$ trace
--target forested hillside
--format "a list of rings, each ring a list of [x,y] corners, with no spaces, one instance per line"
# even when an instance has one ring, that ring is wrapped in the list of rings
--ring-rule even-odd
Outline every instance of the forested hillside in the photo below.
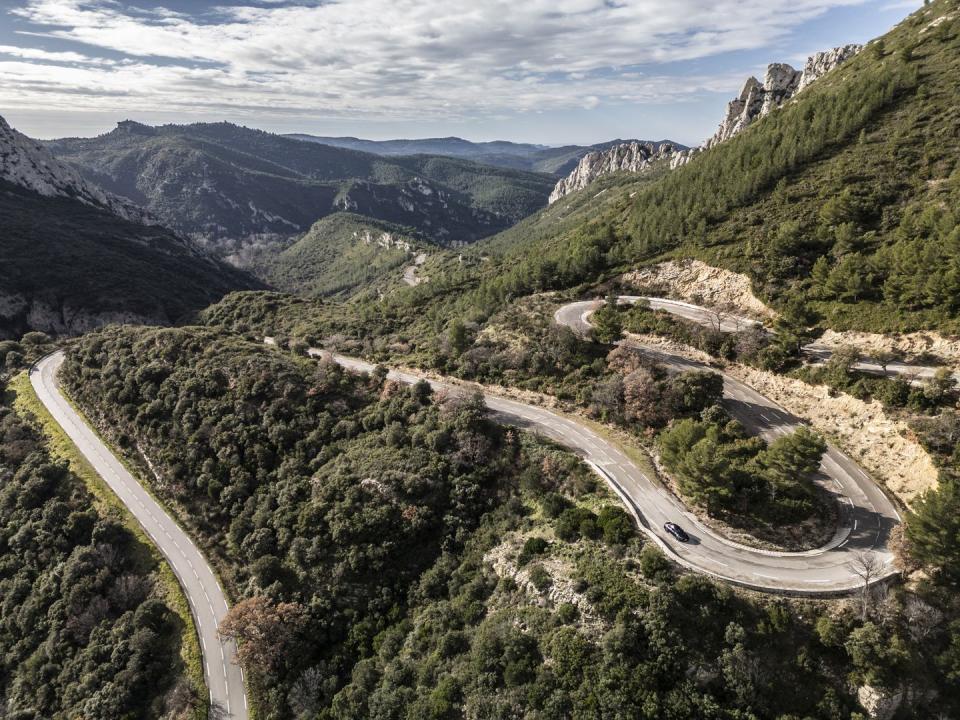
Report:
[[[841,605],[744,595],[701,576],[678,573],[655,548],[642,541],[622,507],[575,457],[525,435],[489,424],[478,399],[436,397],[425,384],[405,387],[250,342],[209,329],[113,329],[87,335],[71,352],[63,376],[72,394],[136,462],[154,464],[153,487],[217,560],[237,603],[224,627],[239,639],[259,718],[334,718],[575,717],[848,718],[859,709],[858,686],[882,693],[907,685],[913,695],[906,718],[953,711],[958,695],[951,673],[957,659],[945,621],[953,602],[938,584]]]
[[[213,258],[164,228],[133,223],[104,210],[67,197],[44,197],[19,186],[0,182],[0,339],[16,339],[29,330],[70,334],[83,332],[108,322],[138,322],[169,323],[184,320],[232,290],[264,286],[252,277]]]
[[[422,347],[455,317],[481,326],[497,311],[517,297],[548,290],[594,287],[624,271],[666,257],[694,257],[749,274],[759,295],[781,312],[782,331],[809,337],[809,327],[882,331],[921,329],[956,331],[955,251],[958,138],[960,16],[954,1],[933,1],[786,104],[735,137],[699,155],[685,166],[655,178],[616,177],[595,183],[507,231],[470,248],[463,260],[431,273],[431,282],[354,313],[365,318],[366,337],[380,336]],[[297,308],[301,323],[315,333],[326,326],[325,311]]]
[[[703,153],[688,165],[623,197],[618,208],[579,228],[516,251],[507,262],[516,263],[513,273],[484,282],[484,299],[573,284],[662,255],[693,256],[749,273],[761,295],[780,308],[803,297],[825,326],[883,331],[922,328],[956,329],[953,248],[956,221],[951,210],[957,190],[958,119],[954,111],[960,94],[957,79],[960,20],[955,2],[941,0],[929,4],[786,105],[730,141]],[[609,222],[612,234],[607,241],[597,227]]]
[[[186,680],[179,653],[183,622],[171,607],[158,576],[161,567],[152,552],[95,498],[61,458],[52,457],[33,419],[13,410],[5,380],[0,379],[0,598],[0,695],[3,699],[3,716],[20,720],[66,720],[77,717],[142,719],[206,717],[204,703]]]
[[[337,213],[316,222],[303,237],[280,253],[267,252],[251,259],[251,269],[279,290],[314,297],[347,295],[359,289],[375,288],[380,290],[400,284],[403,264],[412,262],[418,248],[431,246],[409,229],[348,213]]]
[[[225,254],[247,245],[296,236],[308,230],[315,221],[338,211],[347,211],[413,228],[440,245],[471,242],[504,229],[544,206],[554,181],[550,175],[487,166],[464,159],[423,155],[386,158],[363,152],[300,141],[226,123],[150,127],[127,120],[111,132],[95,138],[70,138],[46,143],[58,157],[76,165],[88,179],[147,208],[167,225]]]

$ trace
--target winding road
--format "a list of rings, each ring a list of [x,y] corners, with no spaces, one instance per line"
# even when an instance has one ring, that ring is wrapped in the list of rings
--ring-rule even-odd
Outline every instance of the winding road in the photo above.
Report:
[[[537,432],[577,452],[612,487],[637,520],[643,532],[681,565],[726,581],[759,590],[800,595],[823,595],[850,592],[862,587],[863,581],[858,573],[857,558],[860,553],[872,554],[883,566],[873,577],[876,581],[896,573],[887,543],[890,530],[900,519],[891,501],[850,458],[831,446],[825,456],[818,479],[843,505],[842,524],[826,546],[805,552],[780,552],[751,548],[723,538],[703,525],[673,494],[639,468],[621,448],[580,421],[537,406],[485,392],[485,401],[496,421]],[[725,394],[730,411],[751,430],[770,438],[793,431],[801,422],[736,379],[724,376]],[[480,387],[464,383],[430,378],[418,372],[390,370],[387,378],[410,384],[425,379],[436,391],[462,395]],[[329,358],[355,372],[372,372],[374,363],[311,349],[310,355]],[[666,521],[679,522],[691,536],[691,543],[680,543],[662,529]],[[563,323],[582,316],[583,307],[576,304],[558,310],[557,320]],[[681,358],[661,354],[657,359],[679,369],[691,369],[695,365]]]
[[[639,296],[619,296],[617,301],[619,305],[646,302],[652,310],[664,311],[706,327],[711,327],[725,333],[742,331],[754,326],[764,326],[755,320],[681,301],[663,298]],[[897,360],[883,365],[872,359],[863,357],[851,365],[851,369],[875,375],[903,376],[915,384],[933,378],[941,368],[908,363]],[[602,300],[576,302],[563,308],[564,322],[580,334],[589,332],[588,315],[603,304]],[[834,352],[831,347],[814,342],[801,348],[804,354],[821,362],[828,361]],[[960,385],[960,371],[953,371],[952,378]],[[581,311],[579,317],[574,317],[577,308]]]
[[[61,392],[56,375],[65,357],[61,350],[40,360],[30,372],[30,381],[40,400],[87,460],[134,516],[169,562],[187,597],[200,640],[205,675],[211,703],[210,718],[238,720],[247,720],[248,711],[242,670],[236,660],[236,647],[233,641],[222,641],[218,632],[219,625],[229,609],[227,600],[211,567],[190,538],[129,472],[73,408]]]

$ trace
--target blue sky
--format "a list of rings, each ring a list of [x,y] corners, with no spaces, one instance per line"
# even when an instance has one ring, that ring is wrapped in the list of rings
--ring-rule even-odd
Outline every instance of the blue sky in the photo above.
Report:
[[[727,103],[750,74],[761,75],[768,62],[788,62],[799,68],[810,53],[843,44],[866,41],[884,32],[922,4],[921,0],[416,0],[249,0],[138,2],[119,0],[0,0],[0,114],[21,131],[38,138],[99,134],[128,118],[150,123],[228,120],[272,131],[385,138],[457,135],[475,140],[503,139],[550,144],[589,143],[618,138],[670,139],[695,145],[712,133]]]

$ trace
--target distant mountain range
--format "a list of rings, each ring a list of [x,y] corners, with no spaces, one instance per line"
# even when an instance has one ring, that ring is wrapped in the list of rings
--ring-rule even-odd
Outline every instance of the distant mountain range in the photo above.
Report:
[[[305,232],[319,219],[343,210],[411,228],[438,245],[465,244],[503,230],[545,205],[555,180],[549,175],[496,167],[459,158],[425,155],[387,157],[318,143],[310,143],[226,123],[152,127],[125,120],[112,132],[91,139],[71,138],[45,143],[56,156],[76,167],[85,179],[140,205],[171,228],[226,254],[240,245],[267,237],[292,238]]]
[[[557,147],[535,144],[516,143],[505,141],[473,142],[457,137],[414,139],[401,139],[377,141],[348,137],[327,137],[304,134],[290,134],[290,138],[331,146],[371,153],[387,157],[427,154],[460,158],[501,167],[560,175],[566,175],[574,169],[581,158],[589,153],[604,150],[617,145],[641,142],[657,146],[667,143],[683,148],[683,146],[668,140],[656,141],[623,140],[619,139],[587,146],[571,145]]]
[[[0,331],[0,338],[16,338],[30,329],[56,333],[79,333],[109,322],[137,322],[168,323],[184,319],[234,289],[263,287],[254,279],[199,250],[193,243],[156,224],[150,215],[126,199],[116,197],[87,180],[73,168],[55,159],[45,147],[12,128],[0,117]]]

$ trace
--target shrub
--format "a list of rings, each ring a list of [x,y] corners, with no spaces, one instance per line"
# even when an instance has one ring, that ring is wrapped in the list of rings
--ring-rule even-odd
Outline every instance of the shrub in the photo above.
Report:
[[[641,552],[640,563],[641,571],[645,578],[658,581],[662,581],[668,579],[672,574],[672,565],[659,548],[651,544],[644,546]]]
[[[38,331],[32,331],[25,334],[21,339],[21,344],[29,346],[35,346],[48,344],[51,342],[51,338],[45,333]]]
[[[555,523],[555,532],[560,539],[571,543],[582,536],[593,537],[599,535],[599,529],[596,524],[596,516],[588,509],[580,507],[570,507],[562,512]]]
[[[556,492],[549,492],[544,495],[540,502],[542,508],[545,515],[550,518],[556,518],[565,510],[569,508],[571,504],[569,500],[562,495]]]
[[[635,530],[632,519],[622,508],[615,506],[606,506],[600,511],[598,522],[605,542],[612,545],[623,545],[635,534]]]
[[[540,591],[544,591],[552,585],[552,579],[550,575],[542,565],[536,564],[530,568],[528,575],[531,583]]]
[[[526,540],[522,549],[518,556],[518,565],[522,567],[531,561],[535,557],[544,554],[549,547],[549,543],[544,538],[538,537],[531,537]]]

